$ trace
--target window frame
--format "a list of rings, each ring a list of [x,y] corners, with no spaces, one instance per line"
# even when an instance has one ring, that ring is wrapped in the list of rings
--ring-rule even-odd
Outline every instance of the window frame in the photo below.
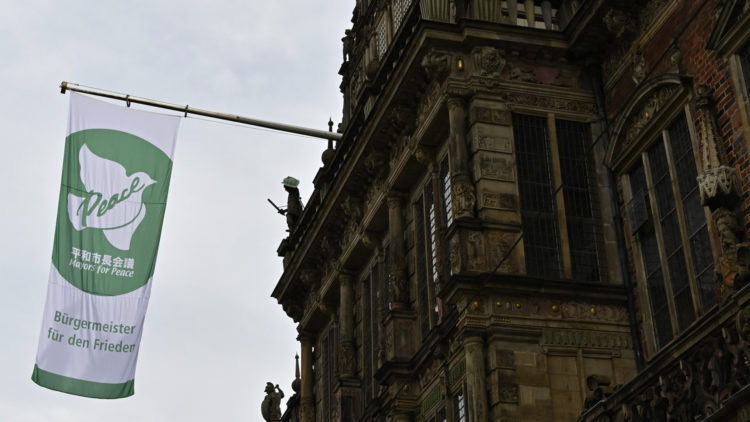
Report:
[[[518,168],[519,162],[518,136],[517,116],[545,119],[547,125],[542,128],[545,133],[548,151],[546,151],[550,166],[549,171],[550,183],[554,193],[552,215],[556,237],[556,250],[559,268],[556,277],[549,274],[531,274],[534,277],[606,283],[612,278],[607,265],[607,251],[604,242],[604,227],[602,223],[602,215],[601,204],[602,192],[600,192],[595,165],[595,139],[591,121],[550,112],[543,114],[525,110],[513,111],[513,137],[518,178],[519,200],[519,209],[523,226],[525,216],[539,212],[524,209],[521,190],[522,176]],[[566,193],[558,130],[558,123],[563,121],[586,125],[588,129],[586,136],[586,172],[591,216],[588,222],[595,230],[598,278],[594,280],[580,280],[575,278],[575,271],[571,246],[568,219],[582,221],[581,217],[569,216],[566,210]],[[523,239],[524,260],[528,271],[529,264],[525,239]]]
[[[685,120],[692,150],[692,157],[698,173],[702,170],[699,156],[698,139],[689,105],[685,104],[665,114],[659,123],[660,130],[651,134],[651,138],[641,146],[618,176],[621,183],[623,204],[626,210],[625,217],[628,222],[625,235],[632,250],[632,258],[638,285],[638,294],[641,298],[641,308],[645,313],[644,323],[646,344],[652,356],[665,348],[698,321],[715,303],[707,307],[703,308],[699,281],[694,266],[690,233],[688,233],[686,212],[682,197],[677,197],[680,191],[672,141],[669,131],[682,115]],[[680,327],[679,309],[676,302],[663,231],[659,219],[663,217],[658,206],[649,153],[658,142],[663,143],[663,152],[665,156],[670,186],[677,215],[680,245],[685,262],[685,266],[688,276],[687,280],[694,317],[685,327]],[[639,164],[643,167],[648,199],[646,203],[658,249],[659,263],[671,327],[671,335],[669,339],[659,339],[652,309],[654,305],[648,283],[648,276],[640,234],[644,227],[632,228],[633,218],[630,211],[630,205],[635,198],[631,181],[632,173]],[[713,269],[716,265],[716,248],[710,212],[702,206],[704,219],[713,258]]]
[[[449,276],[448,247],[445,235],[448,228],[448,215],[452,216],[452,209],[448,209],[446,204],[452,204],[449,155],[447,149],[444,149],[425,175],[413,193],[411,203],[413,217],[412,221],[415,239],[415,272],[415,279],[420,322],[420,329],[424,339],[434,327],[438,325],[442,316],[442,304],[437,295],[438,287],[445,278]],[[426,299],[428,323],[423,331],[423,321],[425,316],[422,311],[425,307],[423,294],[421,290],[424,285],[426,289]],[[421,222],[420,229],[416,226]]]

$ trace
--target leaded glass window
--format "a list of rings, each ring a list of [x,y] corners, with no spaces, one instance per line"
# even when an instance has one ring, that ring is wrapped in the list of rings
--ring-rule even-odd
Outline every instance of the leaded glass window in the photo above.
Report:
[[[654,326],[654,335],[657,347],[662,347],[671,340],[676,332],[684,331],[696,318],[699,311],[705,311],[716,303],[715,284],[713,278],[714,266],[704,209],[701,205],[696,178],[697,174],[693,146],[685,114],[680,114],[642,155],[628,174],[631,201],[628,205],[631,229],[637,239]]]
[[[591,149],[592,143],[588,124],[552,118],[514,114],[513,122],[523,235],[527,274],[531,276],[550,278],[571,278],[576,280],[595,281],[604,280],[606,276],[602,235]]]

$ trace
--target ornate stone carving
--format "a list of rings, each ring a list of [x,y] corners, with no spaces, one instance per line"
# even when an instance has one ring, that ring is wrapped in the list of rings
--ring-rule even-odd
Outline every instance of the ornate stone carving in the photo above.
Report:
[[[456,219],[466,217],[473,217],[474,213],[474,208],[476,204],[476,199],[474,191],[474,187],[472,183],[468,181],[463,181],[457,180],[453,182],[452,192],[453,204],[452,202],[453,213]]]
[[[388,172],[387,160],[387,156],[381,152],[373,151],[366,156],[364,161],[364,165],[368,173],[373,177],[377,179],[380,179],[386,176]]]
[[[481,206],[484,208],[488,208],[500,210],[517,210],[517,197],[513,194],[508,194],[489,192],[481,192]]]
[[[499,78],[501,73],[505,67],[507,61],[503,56],[499,50],[493,47],[479,47],[474,49],[472,53],[474,58],[475,68],[479,70],[480,77]]]
[[[632,60],[632,78],[636,85],[638,85],[646,79],[648,68],[643,51],[638,49],[634,54]]]
[[[519,388],[518,384],[508,383],[500,383],[498,387],[499,395],[499,401],[503,403],[518,403],[519,399]]]
[[[526,66],[510,64],[510,73],[509,80],[514,81],[520,82],[535,83],[540,83],[536,76],[532,67]]]
[[[626,33],[631,34],[636,31],[636,21],[632,18],[624,13],[623,11],[615,9],[610,9],[604,17],[603,21],[606,26],[608,31],[616,38],[621,38]]]
[[[407,281],[402,271],[400,271],[389,274],[389,282],[392,289],[393,298],[393,304],[394,308],[402,308],[407,306],[409,299],[409,295]]]
[[[497,350],[496,353],[497,367],[504,369],[516,369],[515,358],[515,354],[513,350]]]
[[[274,385],[272,382],[267,382],[265,390],[266,394],[261,406],[262,417],[268,422],[277,422],[281,420],[280,402],[284,395],[278,384]]]
[[[470,110],[469,117],[472,124],[479,122],[487,123],[505,126],[510,126],[512,122],[512,115],[510,111],[500,109],[484,107],[472,107]],[[485,136],[479,129],[477,136]]]
[[[354,36],[352,30],[347,29],[345,32],[345,36],[341,39],[342,43],[343,51],[343,62],[346,62],[351,59],[353,50],[354,42]]]
[[[661,15],[664,10],[664,8],[671,0],[650,0],[652,1],[646,2],[645,6],[641,10],[638,20],[640,24],[639,32],[643,32],[648,29],[655,20]]]
[[[461,272],[462,264],[461,249],[460,245],[459,236],[454,236],[450,238],[449,249],[449,256],[452,274],[457,274]]]
[[[434,82],[428,86],[424,94],[422,95],[418,109],[417,119],[417,123],[420,124],[426,120],[429,114],[433,109],[437,100],[441,93],[441,86],[438,82]]]
[[[488,231],[487,236],[488,252],[489,266],[494,269],[503,258],[504,260],[498,271],[502,273],[517,273],[519,272],[515,265],[514,261],[509,254],[514,243],[515,243],[517,235],[516,233],[496,231]]]
[[[352,221],[358,225],[362,218],[362,202],[361,198],[350,195],[348,195],[346,199],[342,204],[342,210],[348,219]]]
[[[373,250],[375,250],[378,246],[379,242],[377,237],[374,233],[370,232],[364,232],[361,237],[363,245],[368,249]]]
[[[473,271],[483,271],[486,265],[485,256],[484,238],[481,232],[470,232],[467,236],[466,241],[468,268]]]
[[[729,403],[740,404],[733,395],[750,384],[750,369],[748,357],[748,342],[750,314],[749,307],[745,306],[736,315],[736,328],[732,325],[718,327],[689,349],[676,356],[679,365],[656,365],[645,372],[652,381],[629,386],[637,390],[614,393],[609,400],[619,400],[604,407],[611,409],[603,414],[616,421],[655,421],[659,422],[704,420]],[[592,422],[602,415],[601,411],[587,415],[585,411],[580,420],[586,422]],[[587,405],[595,404],[587,400]],[[731,410],[726,416],[731,416]]]
[[[434,49],[430,49],[422,58],[421,65],[425,71],[429,79],[432,80],[442,79],[443,77],[447,76],[450,71],[450,56],[444,53]]]
[[[581,330],[559,329],[549,329],[543,330],[542,343],[546,345],[579,347],[614,349],[628,349],[632,348],[632,336],[628,333],[617,333]]]
[[[508,103],[513,104],[533,106],[546,109],[580,113],[587,114],[596,114],[596,108],[595,104],[587,102],[572,100],[568,100],[554,97],[538,96],[527,93],[522,94],[508,94],[506,98]]]
[[[720,207],[730,208],[734,206],[741,195],[739,172],[736,168],[725,165],[726,160],[719,146],[719,142],[712,105],[714,100],[711,98],[708,86],[702,85],[697,88],[698,99],[696,105],[700,112],[699,118],[700,128],[699,132],[700,138],[700,149],[704,170],[698,177],[699,186],[702,204],[714,210]]]
[[[600,401],[603,400],[611,395],[613,391],[613,387],[611,385],[611,380],[608,376],[602,375],[592,375],[587,377],[586,381],[589,392],[586,397],[584,405],[584,408],[589,408]]]
[[[624,307],[615,305],[596,305],[579,302],[566,302],[561,307],[562,315],[564,318],[588,320],[598,320],[618,322],[624,322],[628,321],[627,316],[627,312]]]
[[[708,86],[702,85],[697,88],[698,99],[696,103],[699,113],[700,154],[703,162],[703,170],[697,177],[702,204],[714,211],[714,219],[721,241],[723,254],[719,260],[719,269],[723,282],[719,290],[719,297],[721,301],[750,280],[750,243],[739,243],[744,231],[733,209],[740,200],[741,192],[739,170],[725,164],[726,160],[719,145],[720,141],[718,137],[713,109],[713,103]]]
[[[633,113],[625,125],[624,134],[624,145],[628,146],[635,140],[648,125],[656,114],[660,111],[663,106],[680,88],[676,85],[668,85],[653,93],[651,97],[643,103],[637,111]]]
[[[474,156],[475,170],[475,178],[484,178],[503,181],[515,181],[514,167],[511,155],[497,153],[479,152]]]
[[[301,271],[300,276],[300,281],[308,288],[313,288],[319,285],[320,279],[320,272],[315,269],[309,268]]]
[[[355,375],[356,371],[355,350],[353,342],[344,342],[340,344],[341,357],[340,360],[340,372],[342,377],[352,377]]]
[[[697,178],[701,196],[701,202],[703,205],[710,206],[711,202],[716,201],[718,197],[737,196],[741,190],[739,170],[733,167],[722,165],[722,166],[711,168],[706,168]]]
[[[435,164],[435,160],[434,151],[426,148],[422,146],[420,146],[415,149],[414,156],[417,161],[418,162],[429,169],[431,169]]]

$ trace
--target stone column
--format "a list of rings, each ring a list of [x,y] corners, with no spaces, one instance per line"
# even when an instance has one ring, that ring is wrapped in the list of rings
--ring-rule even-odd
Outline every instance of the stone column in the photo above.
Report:
[[[467,404],[471,422],[488,421],[488,412],[485,361],[484,352],[484,341],[480,335],[468,335],[464,341],[464,349],[466,361],[466,390]]]
[[[391,272],[388,276],[392,294],[392,309],[404,309],[408,307],[409,295],[406,277],[406,270],[405,249],[403,237],[403,195],[397,193],[393,193],[387,197],[389,217],[390,252],[392,265]]]
[[[340,374],[342,378],[347,378],[354,377],[356,371],[355,354],[353,339],[353,308],[352,277],[350,273],[341,273],[338,277],[340,285],[340,308],[339,306],[340,318],[339,332],[341,357],[340,362]]]
[[[450,136],[449,142],[452,187],[454,219],[474,216],[474,208],[476,200],[474,191],[474,187],[470,177],[469,162],[466,140],[465,115],[465,102],[460,97],[449,97],[447,103],[449,114]]]
[[[300,404],[300,422],[314,422],[314,408],[313,385],[313,355],[312,351],[313,343],[313,338],[306,336],[300,336],[301,348],[302,374],[302,382]]]

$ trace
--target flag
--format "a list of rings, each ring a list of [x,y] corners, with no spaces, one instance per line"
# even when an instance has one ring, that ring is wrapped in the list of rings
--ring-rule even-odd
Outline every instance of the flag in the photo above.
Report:
[[[32,380],[41,386],[76,395],[99,398],[121,398],[133,395],[136,364],[145,315],[149,298],[169,185],[179,117],[133,110],[71,92],[69,117],[55,234],[47,295]]]

